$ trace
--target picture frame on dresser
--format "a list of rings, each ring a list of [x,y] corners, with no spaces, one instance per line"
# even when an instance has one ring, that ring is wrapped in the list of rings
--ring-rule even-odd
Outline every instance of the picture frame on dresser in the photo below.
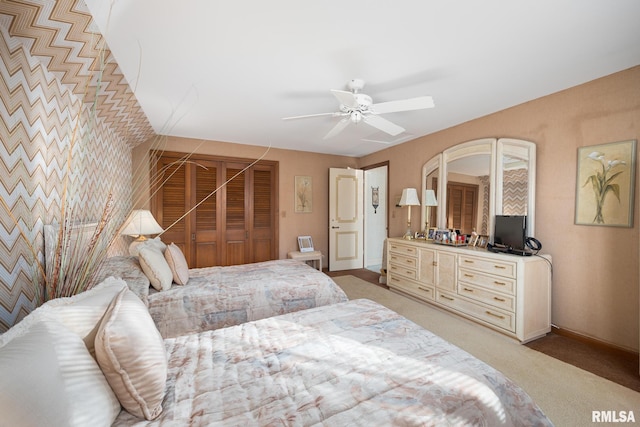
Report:
[[[434,240],[436,236],[437,227],[429,227],[427,235],[427,239],[430,240]]]
[[[477,237],[477,241],[476,246],[480,248],[486,248],[488,244],[489,240],[489,236],[487,235],[480,235]]]

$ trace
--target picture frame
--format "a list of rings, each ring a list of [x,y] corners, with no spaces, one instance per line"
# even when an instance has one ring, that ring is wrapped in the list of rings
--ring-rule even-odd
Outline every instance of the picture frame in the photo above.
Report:
[[[434,240],[436,236],[437,227],[429,227],[427,235],[427,240]]]
[[[487,235],[478,235],[477,240],[476,246],[480,248],[486,248],[488,244],[489,240],[489,236]]]
[[[299,251],[302,252],[313,252],[314,248],[312,238],[311,236],[298,236],[298,241]]]
[[[312,176],[295,176],[294,192],[295,204],[295,213],[311,213],[313,207]]]
[[[472,235],[469,237],[468,246],[475,247],[478,241],[479,235],[475,234],[477,235]]]
[[[577,169],[574,224],[579,225],[589,225],[633,228],[634,191],[636,162],[636,140],[628,140],[577,148]]]

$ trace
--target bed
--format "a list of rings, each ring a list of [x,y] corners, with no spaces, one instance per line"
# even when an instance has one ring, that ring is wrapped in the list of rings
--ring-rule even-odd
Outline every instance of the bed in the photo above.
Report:
[[[546,426],[553,425],[527,393],[495,369],[398,314],[370,300],[361,299],[303,310],[219,329],[162,339],[144,303],[133,293],[122,279],[111,277],[92,289],[72,297],[49,300],[0,337],[0,412],[6,425],[131,426],[326,426],[419,425]]]
[[[151,421],[142,420],[125,411],[120,412],[113,426],[253,425],[326,426],[419,425],[549,426],[551,422],[521,388],[488,365],[396,313],[370,300],[355,300],[241,324],[236,326],[163,340],[168,356],[168,373],[162,412],[159,417]]]
[[[136,256],[120,256],[107,259],[95,280],[97,284],[109,276],[122,277],[141,300],[147,304],[150,313],[161,335],[166,338],[229,326],[295,311],[342,302],[348,299],[343,290],[327,275],[300,261],[288,259],[224,267],[213,267],[189,270],[187,285],[172,284],[169,289],[158,291],[149,285],[149,280],[142,271]]]

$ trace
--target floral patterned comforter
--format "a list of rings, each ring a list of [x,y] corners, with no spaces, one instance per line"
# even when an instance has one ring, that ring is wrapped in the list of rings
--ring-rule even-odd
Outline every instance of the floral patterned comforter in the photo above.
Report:
[[[357,300],[273,317],[231,327],[164,340],[169,360],[169,372],[162,415],[154,421],[141,420],[122,410],[114,426],[202,426],[219,425],[240,426],[267,425],[308,426],[474,425],[495,426],[550,426],[551,422],[523,390],[492,367],[385,307],[368,300]]]
[[[295,311],[342,302],[348,299],[345,293],[330,277],[300,261],[288,259],[232,266],[195,269],[189,270],[189,282],[184,286],[174,284],[170,290],[159,292],[151,289],[147,298],[150,313],[161,334],[165,338],[229,326]]]

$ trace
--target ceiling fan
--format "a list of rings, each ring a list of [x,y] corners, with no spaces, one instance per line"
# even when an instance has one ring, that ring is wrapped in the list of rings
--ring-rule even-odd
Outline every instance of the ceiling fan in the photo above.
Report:
[[[282,119],[287,120],[323,116],[341,117],[340,121],[325,135],[323,139],[328,139],[340,133],[350,123],[356,124],[363,122],[392,136],[396,136],[405,131],[405,129],[378,115],[380,114],[415,110],[435,107],[432,97],[426,96],[374,104],[370,96],[360,92],[366,83],[361,79],[351,79],[348,84],[349,91],[331,89],[331,93],[337,98],[340,103],[339,111],[334,112],[288,117]]]

